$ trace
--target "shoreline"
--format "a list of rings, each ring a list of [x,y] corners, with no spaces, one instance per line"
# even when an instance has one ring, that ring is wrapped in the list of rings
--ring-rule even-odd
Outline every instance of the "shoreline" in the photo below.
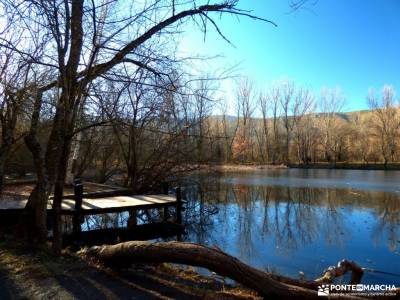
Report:
[[[363,170],[400,171],[400,163],[392,163],[385,165],[382,163],[348,163],[340,162],[335,164],[331,163],[321,163],[299,164],[292,163],[287,165],[283,164],[239,164],[198,164],[188,165],[180,169],[180,172],[189,173],[230,173],[251,172],[263,170],[272,170],[295,169],[310,169],[355,170]],[[28,179],[22,178],[20,179],[9,179],[5,181],[4,186],[9,188],[14,186],[29,185],[35,184],[37,181],[31,178]]]
[[[323,169],[356,170],[371,170],[394,171],[400,171],[400,163],[395,163],[387,164],[386,166],[382,163],[373,163],[369,164],[359,163],[338,163],[334,164],[326,163],[315,163],[311,164],[306,164],[308,165],[300,164],[289,164],[287,168],[298,169]]]
[[[334,164],[328,163],[314,163],[310,164],[290,164],[286,165],[282,164],[277,165],[267,164],[214,164],[202,165],[198,166],[193,172],[206,173],[219,173],[252,172],[262,170],[269,170],[292,169],[316,169],[359,170],[371,170],[394,171],[400,171],[400,163],[395,163],[387,164],[386,166],[382,163],[373,163],[369,164],[359,163],[338,163]]]
[[[277,165],[263,164],[258,165],[238,164],[211,164],[207,165],[200,165],[197,170],[193,172],[208,173],[206,172],[214,173],[247,172],[251,172],[259,170],[272,170],[285,169],[289,168],[286,165],[282,164]]]

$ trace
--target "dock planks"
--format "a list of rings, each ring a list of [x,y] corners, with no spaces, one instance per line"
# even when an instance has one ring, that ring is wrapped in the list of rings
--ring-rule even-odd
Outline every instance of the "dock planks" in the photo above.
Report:
[[[96,198],[86,198],[83,195],[81,214],[93,214],[125,211],[133,209],[149,209],[176,205],[178,200],[173,196],[165,195],[159,194],[161,195],[143,195],[121,196],[115,196]],[[5,212],[9,210],[22,210],[25,206],[28,200],[24,199],[18,200],[6,199],[8,200],[0,200],[0,211]],[[63,199],[62,204],[62,214],[74,214],[75,210],[75,200],[71,199]],[[52,209],[52,203],[50,199],[47,207],[48,211]]]

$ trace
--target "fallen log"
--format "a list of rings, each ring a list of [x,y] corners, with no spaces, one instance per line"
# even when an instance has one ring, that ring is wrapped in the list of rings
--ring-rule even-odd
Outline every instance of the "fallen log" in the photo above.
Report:
[[[335,278],[338,277],[345,275],[346,273],[350,271],[352,275],[351,274],[351,279],[350,284],[359,284],[363,275],[364,271],[363,270],[358,264],[353,261],[349,261],[344,259],[337,264],[337,266],[331,266],[324,270],[323,275],[323,276],[315,280],[316,282],[321,283],[332,283]]]
[[[266,298],[275,299],[318,299],[317,290],[319,283],[315,281],[302,281],[283,277],[264,272],[247,265],[236,258],[225,253],[218,249],[208,247],[201,245],[191,243],[175,242],[164,242],[154,243],[143,241],[131,241],[112,245],[104,245],[83,249],[80,254],[97,260],[107,265],[121,267],[127,267],[133,263],[161,263],[165,262],[190,265],[206,268],[222,276],[228,277],[241,284],[256,291]],[[361,299],[353,296],[347,296],[331,295],[330,297],[336,299]]]

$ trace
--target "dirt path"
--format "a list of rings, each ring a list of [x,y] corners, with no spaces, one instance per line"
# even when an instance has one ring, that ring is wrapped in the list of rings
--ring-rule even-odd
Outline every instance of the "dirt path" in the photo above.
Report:
[[[201,276],[192,271],[184,271],[168,265],[154,266],[137,266],[118,271],[105,269],[92,263],[85,262],[73,254],[64,254],[61,258],[53,257],[47,250],[41,251],[36,254],[16,248],[0,244],[0,299],[4,300],[11,299],[115,299],[257,299],[256,295],[250,291],[223,285],[220,281],[210,278]]]

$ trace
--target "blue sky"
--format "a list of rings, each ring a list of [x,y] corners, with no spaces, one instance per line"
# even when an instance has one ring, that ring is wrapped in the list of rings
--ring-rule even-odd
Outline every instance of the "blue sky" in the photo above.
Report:
[[[216,17],[220,28],[236,47],[230,46],[214,32],[208,32],[205,43],[201,33],[191,28],[186,31],[180,46],[183,52],[205,55],[222,55],[223,57],[206,64],[202,63],[199,67],[203,73],[240,63],[237,72],[252,79],[259,90],[266,88],[274,81],[288,78],[300,85],[313,89],[317,95],[323,87],[340,87],[347,100],[344,111],[367,109],[366,96],[370,87],[381,89],[384,84],[390,84],[400,91],[400,0],[319,0],[313,5],[309,4],[295,12],[290,12],[289,0],[241,0],[239,7],[252,10],[254,14],[267,18],[277,23],[278,27],[265,23],[243,18],[238,19],[230,16]],[[221,86],[225,91],[227,98],[233,98],[232,83],[225,83]]]

